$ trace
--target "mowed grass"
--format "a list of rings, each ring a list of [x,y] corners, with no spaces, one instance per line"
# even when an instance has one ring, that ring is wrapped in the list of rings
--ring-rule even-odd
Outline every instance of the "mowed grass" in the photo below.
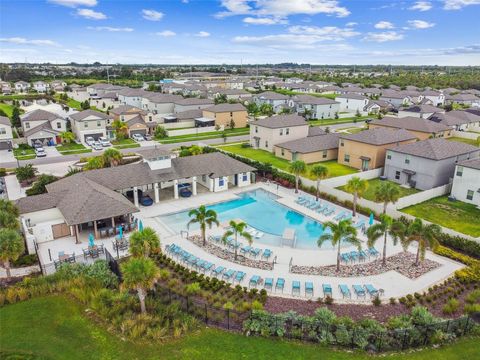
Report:
[[[374,201],[375,201],[375,190],[377,186],[381,183],[386,182],[390,182],[386,180],[383,181],[379,179],[372,179],[367,181],[369,185],[366,191],[363,195],[362,197],[367,200]],[[400,197],[403,197],[414,194],[419,192],[419,190],[412,188],[408,188],[400,187],[399,185],[400,193]],[[348,192],[345,185],[337,188],[338,189],[343,191]]]
[[[197,332],[176,340],[143,344],[132,343],[106,331],[102,326],[98,325],[86,317],[86,311],[71,300],[57,296],[39,298],[0,308],[0,359],[65,360],[116,359],[120,360],[187,359],[221,359],[229,360],[244,359],[267,360],[274,359],[278,360],[315,359],[342,360],[365,360],[373,358],[362,352],[347,352],[317,345],[282,340],[253,337],[211,329],[202,329]],[[402,354],[389,354],[388,358],[394,360],[421,360],[429,358],[437,360],[462,360],[480,358],[479,338],[467,338],[445,347],[437,349],[429,349]]]
[[[120,140],[115,140],[111,141],[112,144],[114,148],[120,149],[129,148],[133,148],[140,147],[140,144],[132,139],[128,138]]]
[[[250,147],[244,149],[241,144],[234,144],[236,145],[218,146],[219,149],[239,155],[261,162],[270,164],[274,167],[289,172],[289,169],[291,162],[287,160],[277,157],[273,154],[267,151],[258,149],[254,149]],[[358,172],[356,169],[340,164],[339,165],[335,159],[330,161],[320,162],[307,165],[307,172],[306,177],[312,178],[309,174],[312,167],[317,164],[320,164],[327,167],[329,171],[329,177],[334,177],[346,175]]]
[[[87,153],[92,151],[92,149],[86,148],[83,144],[75,143],[65,143],[56,147],[57,151],[59,151],[62,155],[66,155],[83,153]]]
[[[471,139],[462,138],[458,137],[449,137],[451,138],[447,138],[447,140],[460,142],[475,146],[479,147],[480,146],[477,140]],[[480,137],[480,134],[479,135]]]
[[[11,118],[13,109],[14,107],[11,105],[3,103],[0,103],[0,110],[1,110],[10,118]]]
[[[334,119],[324,119],[310,120],[307,122],[311,125],[316,126],[323,126],[339,124],[346,123],[358,122],[362,122],[366,119],[371,118],[370,116],[363,116],[359,117],[353,117]]]
[[[447,196],[442,196],[402,209],[401,211],[406,213],[429,221],[457,231],[475,237],[480,237],[480,210],[474,205],[458,201],[449,201]]]

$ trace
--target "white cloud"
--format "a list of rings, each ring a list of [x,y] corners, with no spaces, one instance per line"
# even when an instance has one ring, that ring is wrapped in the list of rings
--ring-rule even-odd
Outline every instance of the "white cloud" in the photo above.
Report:
[[[339,1],[335,0],[247,0],[222,0],[221,4],[226,10],[216,14],[217,17],[222,18],[227,16],[240,15],[254,15],[262,17],[278,17],[283,18],[292,15],[304,14],[313,15],[322,13],[339,17],[349,16],[350,12],[346,7],[339,6]]]
[[[172,37],[176,35],[176,33],[172,31],[168,30],[164,30],[164,31],[154,33],[156,34],[154,35],[165,37]]]
[[[478,5],[480,4],[480,0],[444,0],[444,7],[442,7],[446,10],[458,10],[464,7],[471,5]]]
[[[289,33],[300,35],[309,35],[317,37],[317,40],[322,41],[338,41],[359,35],[360,33],[348,28],[344,29],[332,26],[323,27],[309,26],[292,26],[288,28]]]
[[[150,21],[160,21],[164,16],[165,15],[161,12],[155,10],[143,9],[141,13],[143,18]]]
[[[349,22],[344,25],[347,27],[353,27],[358,25],[358,23],[356,22]]]
[[[382,43],[383,42],[402,40],[404,38],[403,34],[399,33],[395,31],[386,31],[388,32],[371,33],[371,32],[366,35],[363,40]]]
[[[103,26],[91,27],[93,26],[88,26],[87,29],[92,30],[100,31],[117,32],[131,32],[135,30],[133,28],[125,27],[117,27]]]
[[[411,20],[407,22],[412,28],[417,29],[426,29],[435,26],[435,23],[430,23],[426,21],[420,20]]]
[[[85,18],[95,20],[102,20],[107,18],[107,17],[104,13],[93,11],[95,10],[87,9],[77,9],[77,10],[76,14]]]
[[[392,23],[388,21],[381,21],[377,23],[373,26],[377,29],[393,29],[394,27],[393,23]]]
[[[282,24],[286,24],[289,22],[285,19],[281,18],[258,17],[247,17],[243,19],[244,23],[256,25],[273,25]]]
[[[410,10],[426,11],[430,10],[433,6],[431,2],[427,1],[417,1],[413,6],[409,7],[409,11]]]
[[[209,32],[203,31],[199,31],[198,33],[194,34],[194,36],[199,37],[209,37],[211,34]]]
[[[59,44],[54,41],[50,40],[44,40],[28,39],[20,37],[12,37],[10,38],[0,38],[0,42],[4,42],[9,43],[27,45],[50,46],[59,46]]]
[[[63,6],[70,7],[74,8],[72,7],[85,6],[92,7],[97,5],[97,0],[48,0],[48,2]]]

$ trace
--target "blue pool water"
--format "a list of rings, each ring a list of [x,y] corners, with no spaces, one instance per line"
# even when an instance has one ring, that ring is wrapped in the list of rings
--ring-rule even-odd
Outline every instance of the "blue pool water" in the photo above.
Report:
[[[323,227],[321,223],[311,218],[301,214],[277,202],[277,196],[269,192],[262,189],[255,190],[238,194],[239,198],[237,199],[208,206],[206,208],[216,211],[220,223],[234,219],[241,219],[249,225],[266,234],[258,239],[254,239],[255,243],[261,243],[275,245],[279,245],[281,241],[281,237],[286,228],[294,229],[297,239],[295,248],[317,248],[317,241],[319,237],[323,232]],[[162,216],[158,218],[172,229],[177,232],[187,229],[186,224],[189,222],[188,211],[181,212]],[[330,244],[325,243],[321,248],[331,248]]]

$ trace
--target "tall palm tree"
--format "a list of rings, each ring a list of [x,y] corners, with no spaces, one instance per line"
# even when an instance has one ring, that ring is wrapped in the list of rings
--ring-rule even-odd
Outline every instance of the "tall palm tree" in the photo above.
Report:
[[[244,222],[236,222],[232,219],[229,223],[229,229],[223,234],[222,238],[222,242],[227,245],[227,241],[230,236],[234,236],[235,238],[235,245],[239,244],[238,243],[238,236],[244,237],[248,242],[250,246],[253,242],[253,238],[251,234],[245,231],[246,226],[248,225]],[[237,246],[234,246],[234,254],[235,261],[237,258]]]
[[[327,167],[322,165],[316,165],[311,169],[310,174],[316,178],[316,200],[318,201],[319,195],[320,189],[319,191],[320,182],[321,180],[326,178],[327,177],[329,172]]]
[[[347,191],[353,194],[353,216],[356,216],[356,207],[358,198],[362,198],[364,192],[367,190],[368,186],[368,182],[365,180],[358,177],[352,177],[347,183],[345,187]]]
[[[188,216],[192,219],[187,223],[187,227],[194,223],[199,223],[202,235],[203,245],[204,247],[206,244],[206,231],[207,225],[210,230],[215,223],[218,228],[219,222],[217,218],[217,213],[213,210],[209,209],[208,211],[205,206],[206,205],[202,205],[197,209],[193,209],[189,211]]]
[[[103,158],[105,163],[107,163],[112,167],[119,165],[119,164],[123,158],[123,157],[122,153],[118,150],[114,148],[110,148],[106,150],[105,150],[103,154]]]
[[[17,260],[19,256],[23,254],[25,250],[24,241],[19,232],[16,230],[9,228],[0,228],[0,260],[6,270],[7,280],[9,280],[11,276],[10,267],[10,262]]]
[[[126,137],[128,132],[128,127],[126,123],[120,120],[116,120],[112,122],[112,127],[115,131],[115,132],[117,139],[122,139]]]
[[[380,239],[383,235],[384,239],[383,252],[383,256],[382,265],[385,266],[386,262],[387,235],[389,234],[392,238],[394,245],[396,245],[399,239],[404,240],[405,230],[406,230],[404,224],[398,221],[394,221],[389,215],[384,214],[380,216],[380,223],[375,224],[369,227],[367,231],[368,242],[367,243],[368,247],[373,247],[378,239]]]
[[[72,132],[68,131],[63,131],[65,132],[61,132],[59,135],[63,143],[71,143],[75,140],[75,136]]]
[[[149,227],[145,227],[140,231],[136,231],[131,234],[129,239],[130,245],[130,253],[135,257],[142,257],[148,258],[150,254],[159,250],[160,248],[160,239],[155,230]]]
[[[439,245],[438,239],[441,234],[441,227],[436,224],[429,224],[425,225],[421,219],[416,218],[406,229],[406,239],[405,248],[413,242],[416,242],[418,246],[416,256],[415,265],[417,265],[424,260],[425,254],[427,249],[434,249]]]
[[[374,197],[376,202],[383,202],[384,205],[383,210],[383,214],[386,214],[388,203],[393,203],[397,202],[400,197],[400,189],[398,185],[387,181],[380,183],[375,189],[374,193]]]
[[[341,270],[340,269],[340,256],[341,244],[342,242],[357,246],[360,251],[361,247],[361,243],[357,236],[357,232],[350,219],[344,219],[337,223],[328,221],[323,224],[323,229],[330,228],[331,233],[323,233],[317,241],[317,244],[320,248],[326,241],[330,241],[333,247],[337,247],[337,271]]]
[[[142,313],[146,313],[145,299],[147,291],[152,288],[159,276],[159,269],[156,265],[153,260],[144,258],[131,258],[129,261],[121,265],[121,270],[123,278],[123,287],[130,290],[136,290],[140,303]]]
[[[289,171],[295,175],[295,193],[298,193],[299,181],[300,175],[305,174],[305,173],[307,169],[305,162],[301,160],[296,160],[290,164]]]

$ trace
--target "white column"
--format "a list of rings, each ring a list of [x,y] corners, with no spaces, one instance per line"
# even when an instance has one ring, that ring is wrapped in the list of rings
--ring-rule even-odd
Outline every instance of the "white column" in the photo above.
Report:
[[[215,184],[215,179],[209,178],[209,188],[210,192],[214,192],[214,187],[215,189],[214,182]]]
[[[179,198],[178,181],[179,180],[174,180],[174,198],[177,199]]]
[[[154,183],[154,191],[155,203],[158,203],[159,201],[159,185],[158,183]]]
[[[193,196],[196,196],[197,194],[197,178],[195,175],[192,179],[192,192]]]
[[[135,187],[133,187],[134,203],[134,205],[138,207],[139,205],[138,193],[138,189],[135,185]]]

